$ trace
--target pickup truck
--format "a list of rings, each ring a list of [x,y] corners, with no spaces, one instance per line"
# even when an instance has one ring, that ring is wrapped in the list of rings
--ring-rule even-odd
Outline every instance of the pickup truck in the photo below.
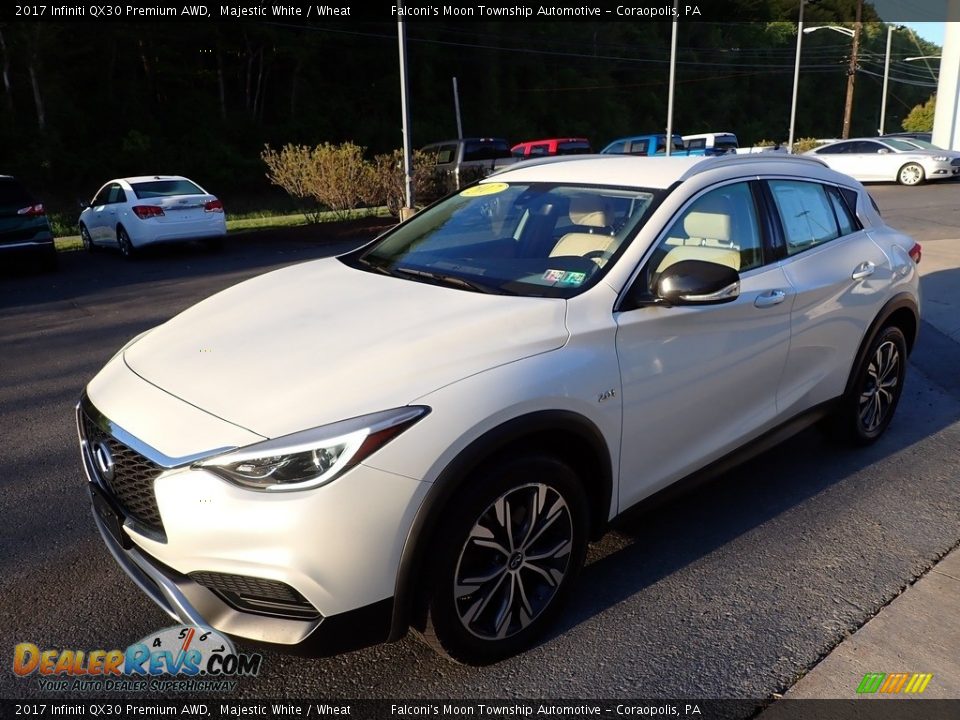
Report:
[[[592,150],[588,138],[549,138],[540,140],[522,142],[514,146],[511,150],[512,154],[520,160],[546,156],[577,154],[590,154]]]
[[[421,152],[434,158],[434,167],[441,174],[445,192],[452,192],[481,178],[500,168],[517,162],[518,158],[512,156],[510,145],[505,139],[495,138],[465,138],[461,139],[432,143],[422,148]]]
[[[612,142],[602,150],[600,154],[624,154],[654,156],[664,156],[666,152],[666,133],[633,136],[619,139]],[[698,155],[705,155],[705,150],[693,151],[685,149],[682,137],[674,133],[671,151],[671,155],[675,156]]]

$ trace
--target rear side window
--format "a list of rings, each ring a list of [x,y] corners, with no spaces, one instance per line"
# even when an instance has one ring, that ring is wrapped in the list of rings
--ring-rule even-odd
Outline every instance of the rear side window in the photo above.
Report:
[[[557,154],[561,155],[574,154],[588,154],[592,151],[589,143],[583,142],[559,142],[557,148]]]
[[[131,185],[138,199],[143,199],[181,195],[196,195],[205,194],[198,186],[188,180],[161,180],[133,183]]]
[[[26,207],[34,204],[34,200],[18,181],[12,178],[0,178],[0,206],[7,206]]]
[[[823,186],[816,183],[799,181],[771,180],[769,186],[779,213],[786,242],[788,255],[793,255],[837,238],[841,234],[831,200]]]
[[[472,161],[489,160],[511,157],[510,150],[505,141],[484,141],[482,142],[466,142],[464,146],[464,151],[463,160],[466,162]]]
[[[121,186],[117,184],[115,184],[110,187],[107,203],[121,203],[126,202],[126,196],[125,192]]]

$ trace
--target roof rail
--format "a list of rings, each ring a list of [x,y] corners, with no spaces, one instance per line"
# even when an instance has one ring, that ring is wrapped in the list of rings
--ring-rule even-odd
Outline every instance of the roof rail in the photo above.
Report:
[[[706,158],[689,169],[681,179],[687,179],[692,176],[712,169],[734,165],[745,165],[759,163],[799,163],[814,164],[824,168],[830,167],[819,158],[808,156],[769,152],[771,153],[728,154]]]

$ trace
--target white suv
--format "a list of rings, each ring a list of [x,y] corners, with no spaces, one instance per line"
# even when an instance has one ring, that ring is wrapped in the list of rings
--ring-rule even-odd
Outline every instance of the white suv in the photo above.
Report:
[[[572,589],[589,540],[601,535],[610,519],[680,480],[697,477],[822,418],[836,434],[867,444],[884,432],[894,414],[919,322],[918,244],[885,225],[862,185],[812,159],[777,156],[726,156],[708,159],[577,156],[526,162],[444,199],[356,252],[274,271],[221,292],[127,344],[88,385],[77,410],[81,449],[100,532],[119,564],[174,618],[244,638],[325,653],[401,637],[412,625],[437,649],[461,661],[483,663],[520,651],[536,639]]]

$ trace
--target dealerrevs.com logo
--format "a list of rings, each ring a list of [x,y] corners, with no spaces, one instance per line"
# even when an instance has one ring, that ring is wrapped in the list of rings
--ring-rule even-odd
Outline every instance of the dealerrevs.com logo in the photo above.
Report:
[[[35,677],[41,691],[162,691],[203,691],[228,692],[235,689],[238,677],[256,676],[260,671],[262,656],[258,654],[237,653],[230,640],[212,629],[182,625],[168,628],[152,634],[122,650],[43,649],[32,643],[19,643],[14,647],[13,670],[16,675],[24,678]]]

